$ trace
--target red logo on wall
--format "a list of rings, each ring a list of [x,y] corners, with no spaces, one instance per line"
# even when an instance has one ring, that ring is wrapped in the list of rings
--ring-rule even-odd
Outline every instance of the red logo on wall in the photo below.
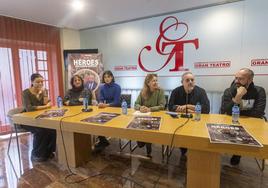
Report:
[[[149,45],[146,46],[140,51],[138,59],[138,64],[143,71],[150,72],[154,72],[158,71],[162,69],[169,63],[173,56],[175,56],[175,63],[174,68],[173,68],[168,71],[177,71],[186,70],[182,67],[184,66],[184,45],[187,44],[194,44],[196,50],[197,49],[199,48],[199,42],[198,38],[191,40],[181,40],[187,35],[188,31],[188,26],[187,24],[183,22],[179,22],[177,18],[173,16],[169,16],[164,19],[161,23],[159,27],[159,35],[156,41],[156,43],[155,48],[158,54],[163,56],[167,56],[167,58],[164,64],[158,69],[154,70],[150,70],[145,67],[141,57],[143,53],[151,51],[152,47]],[[172,31],[172,30],[176,32],[178,34],[180,30],[185,31],[176,38],[171,38],[167,37],[166,33]],[[170,47],[171,45],[171,50],[167,51],[167,47]],[[168,25],[169,22],[174,22],[172,23]]]

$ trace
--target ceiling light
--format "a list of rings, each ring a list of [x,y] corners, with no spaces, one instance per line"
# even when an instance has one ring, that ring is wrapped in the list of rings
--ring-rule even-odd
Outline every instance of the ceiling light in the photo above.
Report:
[[[71,4],[74,10],[79,11],[81,11],[84,7],[84,3],[80,0],[73,0],[72,4]]]

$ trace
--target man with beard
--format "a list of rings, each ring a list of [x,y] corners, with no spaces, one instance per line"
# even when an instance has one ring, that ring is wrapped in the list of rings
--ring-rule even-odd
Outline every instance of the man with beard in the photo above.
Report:
[[[232,108],[234,104],[238,105],[240,109],[240,115],[245,116],[260,118],[264,116],[265,112],[266,100],[266,94],[264,88],[254,85],[253,80],[254,76],[254,72],[247,68],[241,68],[235,75],[235,79],[229,88],[225,90],[222,98],[221,111],[222,114],[227,113],[225,114],[232,115]],[[233,155],[230,161],[231,165],[239,165],[241,156]]]
[[[210,103],[207,96],[206,91],[202,88],[195,85],[195,79],[194,75],[190,72],[185,72],[182,76],[182,81],[181,79],[182,86],[180,86],[174,89],[171,94],[168,107],[170,111],[173,111],[184,114],[193,113],[195,112],[195,104],[200,103],[202,111],[202,113],[204,113],[208,114],[210,110]],[[187,149],[185,148],[181,148],[180,147],[182,156],[186,155]]]

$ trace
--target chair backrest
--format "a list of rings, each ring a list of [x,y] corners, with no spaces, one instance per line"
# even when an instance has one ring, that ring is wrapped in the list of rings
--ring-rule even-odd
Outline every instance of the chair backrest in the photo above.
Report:
[[[131,94],[121,94],[120,98],[120,102],[121,104],[124,98],[127,103],[129,109],[131,106]]]
[[[19,107],[11,109],[10,109],[7,114],[7,117],[11,126],[14,127],[13,116],[13,115],[21,113],[25,110],[23,109],[25,108]]]
[[[170,96],[166,95],[165,96],[166,103],[165,106],[166,111],[168,108],[168,104],[169,100],[168,102],[169,97]]]
[[[262,118],[263,119],[264,119],[266,123],[267,121],[267,120],[266,116],[263,115]]]

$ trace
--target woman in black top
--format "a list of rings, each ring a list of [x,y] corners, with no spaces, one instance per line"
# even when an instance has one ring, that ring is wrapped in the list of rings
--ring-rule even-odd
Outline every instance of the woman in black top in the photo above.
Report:
[[[56,131],[52,129],[42,128],[23,125],[23,128],[33,133],[33,148],[31,153],[31,157],[32,161],[39,162],[45,161],[49,159],[54,157],[54,153],[56,148]],[[27,111],[32,111],[50,108],[51,106],[50,102],[48,98],[48,94],[47,90],[43,88],[43,78],[40,74],[36,73],[35,73],[31,75],[31,87],[23,91],[22,96],[23,106],[26,112]]]
[[[68,90],[66,95],[65,96],[63,101],[64,105],[72,106],[81,105],[83,104],[83,98],[87,97],[88,99],[88,105],[91,105],[92,103],[92,95],[91,91],[84,88],[83,79],[78,75],[74,75],[71,79],[70,83],[72,87],[72,88]]]

